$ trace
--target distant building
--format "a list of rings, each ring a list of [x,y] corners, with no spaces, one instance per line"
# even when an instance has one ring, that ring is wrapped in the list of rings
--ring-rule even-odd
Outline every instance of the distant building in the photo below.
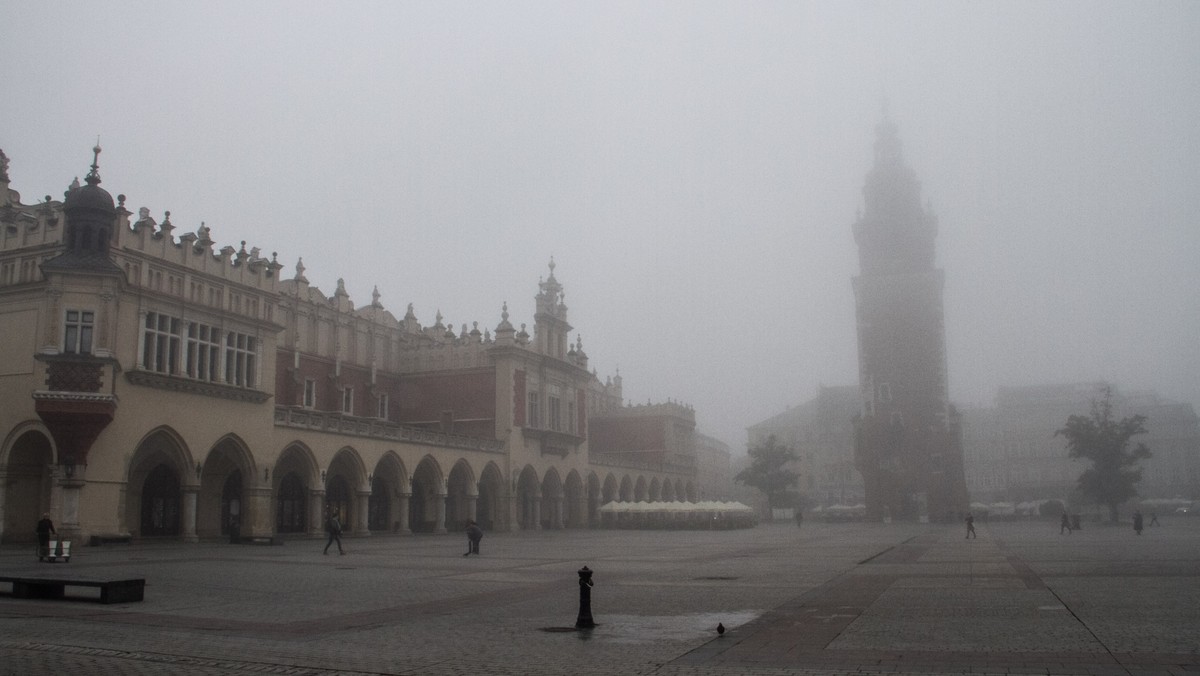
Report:
[[[1076,488],[1079,475],[1091,465],[1087,461],[1069,459],[1065,439],[1054,432],[1064,427],[1070,415],[1090,415],[1092,402],[1103,398],[1105,390],[1111,388],[1114,413],[1119,419],[1136,414],[1145,415],[1148,433],[1134,438],[1132,443],[1145,443],[1154,455],[1139,463],[1144,475],[1136,490],[1142,498],[1173,498],[1200,499],[1200,425],[1192,405],[1166,400],[1151,392],[1123,393],[1106,382],[999,388],[993,408],[967,410],[962,413],[967,481],[973,499],[987,503],[1002,502],[1016,503],[1049,499],[1067,500]]]
[[[865,499],[863,481],[854,463],[854,421],[862,409],[858,388],[851,386],[829,387],[821,385],[815,398],[747,428],[749,445],[757,446],[771,436],[797,453],[800,459],[793,469],[801,475],[798,490],[820,506],[860,504]]]
[[[877,126],[874,163],[863,189],[865,208],[852,228],[859,252],[860,274],[852,280],[856,302],[862,410],[856,429],[855,451],[856,465],[864,481],[868,519],[955,518],[968,507],[958,415],[948,400],[947,369],[943,307],[944,272],[935,267],[936,216],[921,201],[919,180],[904,162],[896,126],[886,119]]]

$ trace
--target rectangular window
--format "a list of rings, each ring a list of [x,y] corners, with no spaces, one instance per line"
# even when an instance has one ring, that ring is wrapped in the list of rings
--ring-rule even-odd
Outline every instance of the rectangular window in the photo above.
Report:
[[[226,335],[225,362],[225,375],[227,384],[250,388],[255,387],[257,363],[256,357],[257,347],[257,338],[240,333],[230,332]]]
[[[91,354],[94,325],[94,313],[90,311],[68,310],[66,314],[63,352],[71,354]]]
[[[146,369],[164,374],[175,374],[179,372],[180,342],[180,320],[169,316],[157,313],[147,313],[144,332],[143,363]]]
[[[377,404],[377,417],[384,420],[388,420],[389,402],[389,397],[387,393],[384,393],[379,396]]]
[[[353,397],[354,391],[352,387],[344,387],[342,393],[342,413],[353,415]]]
[[[558,397],[552,395],[548,397],[548,407],[549,429],[556,431],[561,431],[560,402]]]
[[[576,406],[574,402],[568,402],[567,409],[567,431],[572,434],[576,433],[577,426],[576,423]]]
[[[221,340],[219,330],[215,327],[197,323],[188,323],[185,363],[186,372],[188,376],[200,380],[212,382],[218,381],[220,371],[220,358]]]
[[[305,379],[304,384],[304,398],[303,403],[304,407],[311,409],[316,407],[316,382],[312,379]]]
[[[529,392],[528,397],[527,426],[531,428],[540,428],[539,405],[539,396],[537,392]]]

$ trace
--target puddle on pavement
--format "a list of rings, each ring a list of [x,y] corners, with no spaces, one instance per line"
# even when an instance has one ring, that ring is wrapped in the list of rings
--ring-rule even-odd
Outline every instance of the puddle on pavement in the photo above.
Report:
[[[638,615],[616,615],[604,614],[595,616],[597,626],[590,630],[582,630],[574,632],[580,640],[603,640],[616,643],[637,644],[667,641],[693,641],[697,639],[718,638],[716,627],[719,623],[724,625],[727,633],[734,631],[740,626],[758,617],[762,611],[744,610],[740,611],[656,616]],[[569,629],[547,628],[542,631],[570,631]]]

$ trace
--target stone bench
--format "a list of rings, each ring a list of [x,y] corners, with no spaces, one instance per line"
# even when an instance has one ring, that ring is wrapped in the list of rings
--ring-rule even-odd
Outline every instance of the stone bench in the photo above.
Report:
[[[12,594],[13,598],[32,599],[63,599],[65,587],[95,587],[100,589],[100,603],[107,604],[143,601],[144,595],[145,579],[106,580],[75,578],[57,578],[30,576],[0,576],[0,582],[10,582],[12,586]]]

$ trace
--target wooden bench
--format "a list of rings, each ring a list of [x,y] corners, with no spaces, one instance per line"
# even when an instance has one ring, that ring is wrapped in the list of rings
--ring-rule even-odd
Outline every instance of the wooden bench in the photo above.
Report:
[[[10,582],[12,586],[12,594],[13,598],[32,599],[63,599],[65,587],[71,586],[82,587],[96,587],[100,589],[100,604],[139,602],[143,600],[145,579],[103,580],[75,578],[59,578],[24,576],[0,576],[0,582]]]

